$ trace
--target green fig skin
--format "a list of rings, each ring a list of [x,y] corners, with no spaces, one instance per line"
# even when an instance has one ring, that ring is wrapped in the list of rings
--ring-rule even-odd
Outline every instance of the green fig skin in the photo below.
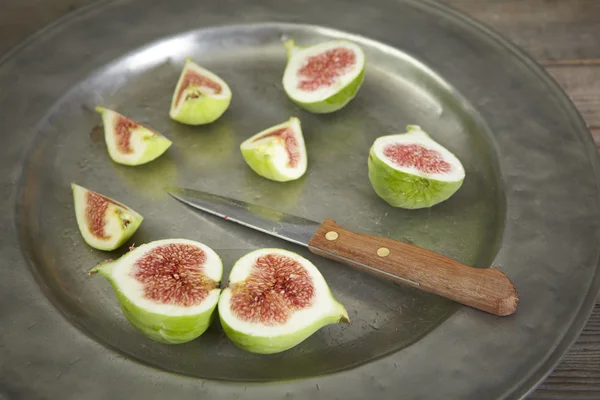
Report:
[[[187,315],[183,316],[169,316],[148,311],[138,306],[127,297],[121,290],[118,284],[113,277],[112,273],[114,268],[117,268],[119,259],[112,261],[104,262],[98,265],[89,271],[89,275],[99,274],[108,280],[112,287],[120,307],[128,322],[139,332],[154,341],[165,344],[181,344],[194,340],[203,334],[209,327],[216,318],[216,314],[218,301],[210,308],[198,314]]]
[[[122,155],[109,140],[109,127],[104,126],[104,134],[108,152],[111,159],[116,163],[129,166],[137,166],[146,164],[156,159],[166,152],[171,147],[172,143],[170,140],[154,131],[149,129],[145,126],[138,124],[139,126],[135,129],[142,134],[142,139],[146,145],[143,153],[139,158],[132,160]],[[104,114],[108,112],[115,113],[115,111],[99,106],[94,109],[104,117]],[[129,118],[131,121],[136,122]]]
[[[465,178],[452,182],[442,181],[434,179],[415,176],[392,168],[376,156],[375,144],[371,147],[368,159],[368,174],[369,180],[376,194],[390,205],[394,207],[409,209],[418,209],[431,207],[448,199],[457,192],[462,185]],[[420,127],[409,125],[407,128],[409,133],[413,131],[421,131]]]
[[[257,336],[249,335],[232,329],[221,317],[220,322],[228,338],[239,348],[246,351],[258,354],[275,354],[292,348],[304,341],[318,330],[324,326],[344,322],[350,322],[346,311],[342,305],[338,303],[340,307],[340,315],[332,315],[319,320],[297,332],[275,337]]]
[[[272,160],[271,162],[272,156],[270,149],[275,146],[266,145],[261,148],[249,149],[240,148],[241,152],[244,159],[250,168],[257,174],[269,180],[280,182],[285,182],[292,179],[280,173],[273,165]]]
[[[286,182],[299,179],[306,173],[307,167],[307,153],[302,133],[300,120],[295,117],[291,117],[287,121],[264,130],[254,135],[245,141],[240,146],[240,150],[244,159],[248,165],[254,172],[263,177],[270,180],[280,182]],[[266,141],[257,146],[253,147],[246,146],[256,138],[270,131],[285,127],[288,126],[297,133],[296,137],[301,155],[301,159],[293,174],[286,174],[279,170],[274,159],[276,151],[280,146],[276,141]]]
[[[364,81],[365,69],[366,61],[365,64],[358,75],[353,80],[349,82],[340,90],[336,93],[320,101],[314,102],[302,102],[296,99],[291,92],[286,89],[284,84],[284,89],[289,98],[298,106],[312,113],[319,114],[326,114],[335,112],[345,107],[349,102],[355,98]],[[307,48],[307,46],[297,46],[294,41],[290,39],[284,42],[287,58],[289,60],[297,49],[299,50]]]
[[[90,190],[74,183],[71,183],[73,198],[75,204],[77,224],[84,241],[90,246],[98,250],[107,251],[112,251],[117,249],[130,239],[132,235],[136,232],[143,221],[144,217],[132,209],[120,211],[111,217],[119,219],[122,229],[119,240],[112,244],[107,241],[95,238],[89,231],[84,221],[85,217],[78,213],[84,213],[86,205],[82,204],[78,204],[78,195],[83,191],[88,191]],[[124,215],[128,217],[125,222]]]
[[[171,119],[180,123],[188,125],[203,125],[212,123],[221,117],[229,107],[232,97],[231,90],[225,81],[217,75],[195,63],[190,57],[186,57],[183,70],[181,76],[185,74],[188,69],[195,70],[218,82],[221,86],[228,94],[226,97],[207,95],[201,88],[196,88],[202,95],[195,98],[187,98],[183,100],[183,104],[178,108],[176,104],[179,88],[180,81],[175,89],[171,102],[171,107],[169,113]]]
[[[170,117],[174,120],[183,124],[190,125],[202,125],[212,123],[222,116],[222,115],[228,108],[230,104],[231,98],[223,99],[217,99],[206,97],[200,97],[198,98],[185,100],[183,104],[177,113],[173,112],[170,113]]]
[[[325,114],[332,113],[341,109],[346,106],[349,102],[355,98],[364,80],[364,68],[358,76],[347,85],[342,90],[322,101],[313,103],[304,103],[296,100],[290,96],[293,102],[304,109],[312,113],[319,114]]]
[[[218,308],[220,321],[225,333],[235,346],[245,351],[258,354],[273,354],[282,352],[290,349],[298,345],[307,339],[317,331],[325,326],[340,323],[349,323],[350,319],[346,309],[342,303],[335,299],[329,288],[321,275],[325,286],[323,287],[327,303],[321,303],[322,306],[326,306],[330,311],[326,314],[321,316],[308,325],[305,326],[296,331],[277,335],[270,334],[266,331],[264,335],[243,332],[232,327],[226,320],[231,316],[235,318],[228,309],[230,305],[230,288],[224,289],[219,300]],[[282,249],[259,249],[247,254],[243,258],[259,252],[267,251],[271,250],[280,254],[295,254]],[[319,312],[318,304],[315,309],[315,312]]]

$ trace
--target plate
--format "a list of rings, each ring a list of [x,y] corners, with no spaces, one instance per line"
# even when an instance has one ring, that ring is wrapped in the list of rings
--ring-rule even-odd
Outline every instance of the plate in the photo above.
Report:
[[[96,3],[43,30],[1,61],[0,77],[5,142],[0,159],[6,195],[2,199],[3,214],[2,267],[0,271],[0,335],[6,356],[0,361],[0,385],[9,397],[106,398],[113,396],[200,398],[364,398],[368,393],[380,398],[425,398],[498,399],[523,397],[550,371],[583,327],[598,292],[598,160],[590,136],[572,104],[540,68],[503,39],[457,13],[433,2],[385,1],[369,4],[328,0],[315,9],[304,2],[236,1],[203,4],[187,0],[167,2],[133,0]],[[225,277],[238,257],[259,247],[283,247],[300,253],[315,262],[350,315],[352,324],[327,326],[292,350],[269,356],[250,355],[232,346],[217,322],[196,341],[176,346],[160,345],[141,336],[125,321],[107,281],[86,274],[97,263],[124,253],[128,246],[107,254],[87,247],[77,229],[70,190],[71,181],[124,202],[146,217],[130,244],[179,236],[203,242],[215,249],[225,262]],[[436,296],[382,280],[318,257],[299,247],[190,210],[166,195],[162,188],[175,185],[206,190],[315,220],[331,218],[346,228],[389,237],[431,249],[478,268],[499,267],[513,280],[522,301],[515,316],[501,318],[468,309]],[[375,137],[404,131],[407,124],[418,124],[461,159],[468,175],[463,186],[451,199],[427,210],[393,209],[376,196],[367,179],[366,157]],[[301,44],[342,37],[358,42],[368,57],[365,82],[357,97],[344,109],[328,116],[305,113],[288,100],[280,84],[286,59],[281,40],[292,38]],[[246,137],[295,115],[302,121],[310,165],[303,179],[282,184],[261,179],[245,165],[238,147]],[[223,77],[234,91],[231,107],[215,124],[197,127],[184,126],[168,119],[169,102],[184,60],[188,56]],[[142,167],[126,167],[111,162],[106,151],[96,104],[115,109],[167,135],[175,144],[164,156]]]

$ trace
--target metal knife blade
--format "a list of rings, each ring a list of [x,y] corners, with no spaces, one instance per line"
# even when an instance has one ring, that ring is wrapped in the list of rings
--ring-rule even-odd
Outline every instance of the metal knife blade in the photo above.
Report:
[[[197,190],[178,188],[166,188],[167,192],[176,199],[188,205],[203,211],[288,241],[308,247],[311,252],[397,281],[401,281],[421,289],[496,315],[505,316],[515,312],[519,297],[514,285],[506,275],[497,268],[479,269],[466,266],[452,259],[419,247],[386,238],[353,232],[343,228],[329,218],[320,223],[261,206]]]
[[[262,206],[193,189],[181,188],[165,188],[166,192],[176,199],[183,203],[200,210],[239,224],[303,246],[308,246],[309,241],[313,237],[320,225],[319,223],[300,217],[288,214]]]

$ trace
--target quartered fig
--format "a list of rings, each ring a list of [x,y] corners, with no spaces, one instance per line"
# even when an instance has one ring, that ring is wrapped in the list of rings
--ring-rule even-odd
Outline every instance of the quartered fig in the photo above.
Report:
[[[174,120],[184,124],[193,125],[207,124],[215,121],[226,111],[229,106],[232,95],[230,88],[219,76],[193,62],[190,58],[186,58],[183,69],[176,86],[172,99],[170,113],[170,117]]]
[[[258,174],[268,179],[281,182],[299,179],[307,170],[307,155],[299,118],[292,117],[288,121],[269,128],[258,133],[243,142],[240,147],[243,156],[248,165]]]
[[[456,156],[434,140],[418,126],[409,124],[407,133],[384,136],[377,138],[371,148],[368,160],[369,179],[376,193],[392,206],[410,209],[415,209],[429,207],[444,201],[451,197],[461,186],[465,177],[465,171],[461,163]]]
[[[143,221],[143,217],[138,213],[132,209],[110,198],[73,183],[71,185],[73,194],[76,217],[79,229],[84,239],[88,245],[100,250],[110,251],[116,249],[129,239],[138,228]]]
[[[105,140],[109,154],[112,160],[117,163],[127,165],[139,165],[147,163],[155,159],[161,155],[172,145],[171,141],[157,132],[115,111],[99,106],[95,108],[102,116],[104,128]]]
[[[249,352],[266,354],[280,352],[291,348],[299,344],[325,325],[350,321],[345,307],[334,298],[325,280],[316,267],[308,260],[295,253],[281,249],[266,248],[255,251],[245,255],[236,262],[229,277],[228,287],[222,292],[218,307],[220,320],[226,334],[235,345]]]
[[[283,79],[284,89],[291,100],[308,111],[315,113],[330,113],[341,109],[355,97],[363,82],[366,59],[362,49],[355,43],[345,40],[331,40],[307,47],[296,46],[294,40],[287,40],[285,44],[288,60]]]
[[[175,344],[191,341],[203,334],[215,318],[215,311],[221,291],[219,287],[223,269],[221,259],[211,248],[199,242],[183,239],[170,239],[154,241],[137,247],[116,260],[102,263],[91,270],[90,274],[99,273],[111,283],[123,313],[132,326],[151,339],[162,343]]]

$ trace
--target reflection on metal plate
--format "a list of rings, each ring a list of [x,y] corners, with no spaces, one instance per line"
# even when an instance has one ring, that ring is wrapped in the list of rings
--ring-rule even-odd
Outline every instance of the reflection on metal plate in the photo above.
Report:
[[[517,398],[529,391],[555,363],[582,326],[598,290],[598,160],[579,116],[565,97],[539,69],[504,42],[443,7],[427,1],[324,1],[314,8],[301,1],[128,1],[105,2],[84,10],[47,30],[0,63],[0,109],[4,110],[3,123],[1,225],[5,229],[0,246],[0,335],[5,354],[0,359],[0,396],[107,399],[117,393],[142,398],[309,398],[437,398],[486,399]],[[353,323],[326,327],[293,349],[277,355],[261,356],[243,352],[229,343],[217,321],[201,338],[184,345],[168,346],[148,341],[127,324],[106,281],[88,277],[87,271],[102,259],[118,257],[127,248],[108,254],[87,248],[77,229],[69,186],[71,181],[112,197],[139,211],[145,218],[132,243],[177,237],[202,241],[216,250],[224,260],[226,277],[236,258],[258,247],[286,247],[311,259],[324,275],[336,297],[346,305]],[[478,268],[501,267],[515,283],[522,297],[519,311],[512,317],[501,319],[461,307],[405,285],[393,284],[309,253],[305,248],[182,207],[162,189],[167,186],[191,187],[254,203],[315,221],[329,217],[348,229],[389,237],[431,249]],[[468,173],[463,186],[451,199],[427,210],[393,209],[375,195],[367,179],[366,157],[373,140],[380,135],[403,132],[407,124],[418,124],[461,159]],[[368,60],[365,82],[357,97],[344,109],[328,116],[305,113],[288,100],[280,84],[286,62],[281,37],[293,37],[300,45],[346,36],[363,47]],[[245,138],[294,115],[301,119],[309,157],[308,173],[298,181],[273,183],[254,174],[244,163],[238,147]],[[231,106],[218,122],[200,127],[183,126],[168,119],[169,101],[186,56],[222,76],[234,90]],[[146,165],[131,168],[111,162],[97,130],[99,118],[92,108],[102,103],[152,127],[175,142],[166,154]]]

